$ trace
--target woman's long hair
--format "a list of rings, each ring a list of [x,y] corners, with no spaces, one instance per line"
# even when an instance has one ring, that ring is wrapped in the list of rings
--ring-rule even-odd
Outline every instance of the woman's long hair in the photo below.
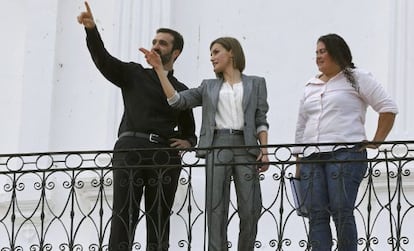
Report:
[[[355,69],[355,65],[352,61],[352,55],[349,47],[345,41],[342,37],[336,34],[326,34],[328,35],[321,36],[318,40],[318,42],[322,42],[325,46],[325,47],[329,54],[335,62],[339,65],[345,76],[348,81],[354,89],[358,91],[359,87],[353,74],[353,69]]]

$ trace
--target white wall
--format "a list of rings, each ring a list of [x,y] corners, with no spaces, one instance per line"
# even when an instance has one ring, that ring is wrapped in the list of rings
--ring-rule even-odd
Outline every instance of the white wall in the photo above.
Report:
[[[240,40],[245,50],[247,61],[245,73],[264,76],[267,80],[269,96],[270,143],[292,143],[296,118],[297,104],[306,80],[317,72],[314,60],[315,41],[321,35],[332,32],[342,35],[350,45],[356,65],[371,71],[396,99],[400,107],[401,112],[389,139],[411,139],[414,133],[410,132],[413,122],[408,113],[410,84],[413,75],[407,70],[413,66],[413,53],[408,44],[414,39],[411,31],[413,4],[408,1],[340,1],[316,0],[311,2],[262,0],[254,3],[248,0],[206,1],[177,0],[173,2],[166,0],[152,1],[114,0],[91,0],[90,4],[107,48],[122,60],[144,62],[137,49],[141,46],[149,47],[155,29],[160,26],[172,27],[182,32],[185,38],[185,48],[176,65],[176,75],[191,87],[196,87],[203,78],[214,77],[209,60],[209,43],[218,36],[234,36]],[[0,49],[4,58],[0,63],[2,129],[0,133],[0,153],[98,149],[111,149],[114,142],[122,108],[118,89],[106,81],[95,68],[87,51],[83,28],[76,21],[76,17],[83,8],[83,1],[1,1],[3,38],[0,42]],[[367,125],[368,136],[372,136],[376,123],[376,115],[370,113]],[[199,119],[199,109],[195,108],[196,115]]]
[[[20,115],[22,107],[22,95],[23,67],[22,62],[24,62],[25,44],[26,23],[24,11],[19,11],[25,6],[20,2],[14,1],[7,4],[6,7],[3,3],[0,9],[0,15],[3,19],[0,23],[0,29],[4,32],[0,41],[0,55],[2,55],[0,62],[0,106],[1,126],[0,135],[1,141],[0,146],[1,152],[17,151],[19,142]],[[12,29],[8,20],[16,20]]]
[[[316,0],[311,1],[247,0],[140,0],[89,0],[90,4],[106,47],[114,55],[124,60],[145,63],[137,48],[142,46],[149,47],[156,28],[163,26],[179,30],[185,37],[185,48],[175,67],[176,75],[190,87],[196,87],[202,79],[214,77],[209,59],[209,43],[218,36],[235,36],[243,45],[247,59],[246,74],[258,75],[266,77],[269,97],[270,144],[293,143],[298,103],[305,81],[318,72],[313,59],[316,41],[320,35],[333,32],[342,35],[351,47],[356,65],[371,71],[397,101],[400,111],[394,128],[388,140],[409,140],[414,138],[414,122],[409,109],[414,103],[410,98],[413,88],[414,73],[408,70],[414,67],[414,51],[409,46],[414,43],[413,25],[414,3],[408,0],[350,0],[346,1]],[[1,126],[0,135],[0,153],[111,149],[115,141],[119,120],[122,113],[122,103],[118,89],[105,80],[96,69],[86,47],[84,29],[76,20],[76,16],[84,9],[83,0],[60,1],[50,0],[35,1],[31,0],[0,0],[0,28],[3,34],[0,43],[0,105]],[[367,122],[368,137],[372,137],[376,126],[376,115],[369,112]],[[200,123],[200,108],[195,108],[196,118]],[[265,175],[271,176],[272,170]]]
[[[299,97],[302,93],[304,84],[310,77],[318,72],[314,60],[314,54],[317,38],[321,35],[333,32],[342,35],[348,42],[353,52],[356,65],[363,67],[373,72],[382,83],[386,84],[389,71],[389,45],[392,40],[390,26],[390,1],[329,1],[323,0],[313,1],[306,4],[302,1],[285,1],[263,0],[253,3],[247,0],[235,1],[204,1],[200,4],[195,4],[188,0],[182,0],[174,5],[174,10],[180,10],[180,14],[173,17],[173,25],[183,32],[189,45],[185,50],[183,56],[178,64],[177,71],[188,84],[196,87],[202,78],[214,76],[209,60],[209,43],[217,37],[225,35],[233,36],[239,39],[244,47],[247,59],[247,65],[245,73],[265,76],[267,80],[270,106],[269,118],[270,122],[270,143],[292,143],[293,139]],[[185,63],[191,61],[198,58],[196,72]],[[368,121],[368,130],[375,126],[376,121]]]

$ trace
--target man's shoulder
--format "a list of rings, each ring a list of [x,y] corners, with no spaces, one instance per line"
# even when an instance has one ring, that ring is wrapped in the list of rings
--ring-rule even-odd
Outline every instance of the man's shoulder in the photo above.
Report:
[[[171,76],[170,79],[171,84],[172,84],[177,91],[180,91],[189,89],[187,85],[186,85],[175,77],[176,76]]]
[[[125,62],[126,67],[130,68],[129,69],[129,71],[134,72],[140,74],[151,74],[151,71],[154,71],[150,68],[146,68],[142,65],[139,63],[131,61],[127,62]]]

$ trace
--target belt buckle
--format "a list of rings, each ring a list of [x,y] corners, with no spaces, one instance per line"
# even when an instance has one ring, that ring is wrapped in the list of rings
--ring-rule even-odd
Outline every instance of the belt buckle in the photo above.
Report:
[[[159,142],[156,138],[160,139],[159,138],[159,135],[151,133],[150,133],[149,137],[149,141],[153,143],[159,143]]]
[[[235,132],[238,130],[233,129],[229,129],[229,134],[233,135],[238,133]]]

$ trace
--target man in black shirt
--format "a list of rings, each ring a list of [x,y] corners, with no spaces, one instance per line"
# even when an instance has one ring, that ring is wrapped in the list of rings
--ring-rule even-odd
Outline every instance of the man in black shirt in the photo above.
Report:
[[[140,64],[123,62],[110,55],[105,48],[93,18],[89,5],[85,1],[86,11],[78,15],[78,22],[85,27],[87,45],[95,65],[106,78],[121,89],[124,103],[124,111],[118,134],[118,139],[114,147],[113,163],[113,210],[109,243],[109,251],[132,250],[136,226],[139,218],[141,198],[144,190],[145,202],[145,211],[147,231],[147,250],[168,250],[169,242],[169,218],[177,187],[181,161],[178,150],[196,145],[195,125],[192,110],[180,111],[172,109],[167,102],[156,73],[153,69],[145,68]],[[177,90],[183,90],[188,88],[173,76],[173,64],[183,49],[183,38],[179,33],[170,29],[162,28],[157,30],[152,47],[156,51],[161,55],[166,74]],[[153,148],[168,148],[165,150],[157,150]],[[139,148],[140,150],[130,150]]]

